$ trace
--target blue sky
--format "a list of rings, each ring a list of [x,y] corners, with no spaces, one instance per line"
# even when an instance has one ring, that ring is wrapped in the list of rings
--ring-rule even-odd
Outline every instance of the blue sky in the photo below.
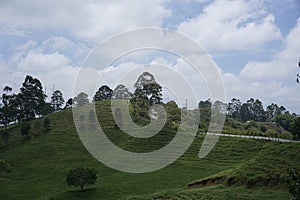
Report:
[[[262,0],[238,0],[234,1],[226,0],[200,0],[194,1],[190,0],[174,1],[169,0],[151,1],[90,1],[74,2],[70,0],[52,1],[39,1],[31,0],[25,1],[5,0],[0,2],[0,88],[10,84],[16,93],[27,73],[39,78],[48,89],[47,94],[51,95],[52,85],[61,90],[66,98],[71,97],[73,84],[77,73],[89,52],[105,39],[121,32],[144,27],[162,27],[178,31],[186,35],[204,47],[218,66],[221,72],[225,86],[228,101],[235,96],[244,101],[252,97],[261,99],[265,106],[273,102],[285,106],[293,112],[300,113],[299,95],[300,85],[296,84],[297,63],[300,58],[300,2],[296,0]],[[148,62],[158,62],[167,63],[171,60],[165,54],[156,52],[152,54],[138,54],[133,57],[130,64],[134,65],[144,59]],[[170,64],[180,68],[176,60]],[[122,65],[121,60],[117,65]],[[107,82],[113,87],[113,83]],[[200,96],[204,99],[208,96]]]

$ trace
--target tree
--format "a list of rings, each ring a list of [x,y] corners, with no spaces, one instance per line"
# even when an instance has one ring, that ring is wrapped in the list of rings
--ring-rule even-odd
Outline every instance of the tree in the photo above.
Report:
[[[82,106],[89,103],[88,96],[88,95],[83,92],[82,92],[78,94],[74,99],[73,103],[77,106]]]
[[[139,76],[138,79],[134,85],[135,88],[134,97],[142,99],[144,99],[149,102],[147,103],[151,106],[155,104],[159,104],[161,102],[162,98],[162,90],[161,86],[157,83],[156,82],[153,75],[148,72],[145,72]]]
[[[66,176],[66,183],[70,186],[80,187],[80,190],[83,191],[84,187],[90,185],[94,185],[96,181],[97,177],[97,173],[94,169],[84,168],[75,168],[77,169],[70,170]]]
[[[121,84],[119,85],[114,89],[112,98],[117,99],[124,99],[126,100],[131,99],[133,94],[129,92],[127,88],[123,85]]]
[[[221,102],[221,101],[218,100],[214,102],[212,108],[214,111],[221,113],[226,113],[226,103]]]
[[[67,101],[65,106],[64,109],[71,108],[73,104],[73,99],[71,98],[70,97]]]
[[[228,104],[227,107],[227,112],[228,116],[232,117],[233,118],[238,120],[240,117],[240,110],[242,105],[242,101],[241,103],[240,99],[233,98]]]
[[[266,114],[263,107],[262,102],[258,99],[256,99],[254,103],[252,108],[253,110],[253,120],[257,121],[262,122],[266,121]]]
[[[95,101],[106,100],[111,99],[113,94],[113,90],[106,85],[104,85],[100,87],[96,93],[93,100]]]
[[[248,121],[252,119],[252,114],[248,103],[244,103],[241,105],[240,112],[240,119],[244,122]]]
[[[212,103],[210,99],[209,99],[205,101],[200,101],[198,105],[198,106],[200,113],[200,119],[199,128],[201,128],[203,132],[208,130],[208,128],[211,116],[212,107]]]
[[[3,105],[1,109],[1,124],[2,124],[6,127],[12,120],[13,117],[15,113],[13,111],[12,107],[13,95],[9,94],[12,92],[12,88],[8,86],[6,86],[3,88],[2,103]]]
[[[55,109],[53,110],[58,111],[62,109],[62,106],[64,103],[63,95],[61,91],[59,90],[55,90],[57,91],[54,91],[51,97],[51,106]]]
[[[269,120],[273,121],[275,118],[277,116],[281,114],[282,114],[282,110],[280,108],[277,104],[272,103],[272,105],[271,103],[268,107],[267,105],[266,111],[266,115]]]
[[[274,120],[276,123],[277,124],[283,127],[285,130],[290,131],[291,131],[291,127],[294,121],[295,117],[287,112],[283,114],[281,114],[276,116]]]
[[[300,139],[300,117],[299,117],[295,119],[291,125],[291,132],[294,136],[295,139]]]
[[[20,97],[22,98],[22,108],[21,112],[23,112],[25,120],[27,119],[31,119],[35,118],[36,115],[41,115],[42,113],[43,107],[45,104],[45,100],[46,96],[43,91],[43,88],[41,83],[37,78],[33,78],[32,76],[27,75],[23,84],[21,88],[20,89],[21,93]]]

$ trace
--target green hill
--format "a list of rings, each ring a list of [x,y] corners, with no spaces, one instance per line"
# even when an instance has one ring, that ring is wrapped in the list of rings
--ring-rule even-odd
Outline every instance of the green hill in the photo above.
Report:
[[[45,133],[34,124],[41,123],[43,119],[38,119],[31,121],[32,127],[30,138],[23,138],[20,133],[20,124],[9,127],[9,139],[6,145],[1,142],[0,158],[8,161],[11,166],[11,172],[3,174],[0,180],[0,193],[1,199],[289,199],[289,193],[285,183],[286,173],[290,166],[300,166],[300,143],[281,143],[239,138],[229,138],[221,137],[217,144],[211,153],[203,159],[197,158],[204,136],[202,135],[197,136],[188,151],[178,160],[166,168],[153,172],[141,174],[133,174],[116,171],[100,163],[89,154],[82,144],[75,129],[71,110],[67,109],[50,115],[51,123],[51,130]],[[100,122],[104,124],[105,133],[113,142],[124,149],[136,152],[143,152],[152,151],[164,146],[173,138],[176,133],[165,129],[155,136],[148,139],[139,139],[128,136],[116,128],[110,110],[109,101],[97,102],[97,113]],[[89,167],[97,169],[99,173],[96,185],[80,193],[76,188],[69,188],[65,182],[65,176],[67,172],[76,167]]]

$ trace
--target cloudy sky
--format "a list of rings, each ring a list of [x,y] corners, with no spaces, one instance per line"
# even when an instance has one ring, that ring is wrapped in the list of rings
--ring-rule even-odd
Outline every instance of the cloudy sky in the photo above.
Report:
[[[47,95],[51,95],[53,84],[56,89],[61,90],[66,98],[73,96],[73,84],[79,69],[92,50],[109,37],[122,32],[144,27],[161,27],[177,31],[189,37],[201,45],[208,53],[216,64],[224,82],[227,101],[234,97],[245,101],[251,97],[261,99],[265,106],[273,102],[284,106],[292,112],[300,113],[299,93],[300,85],[295,83],[296,75],[300,70],[297,66],[300,56],[300,1],[296,0],[249,0],[217,0],[213,1],[205,0],[188,0],[176,1],[169,0],[95,1],[75,1],[67,0],[53,1],[47,0],[43,1],[31,0],[26,1],[2,0],[0,4],[0,88],[10,84],[17,93],[26,74],[39,78],[47,89]],[[195,88],[199,87],[192,71],[189,71],[182,59],[167,55],[163,52],[151,52],[143,53],[135,52],[127,59],[123,58],[107,69],[114,72],[102,82],[114,88],[115,84],[111,76],[124,73],[124,70],[143,63],[153,63],[167,65],[184,74],[187,79],[194,80],[190,82]],[[199,100],[210,97],[205,95],[199,95]],[[165,96],[165,100],[172,97]]]

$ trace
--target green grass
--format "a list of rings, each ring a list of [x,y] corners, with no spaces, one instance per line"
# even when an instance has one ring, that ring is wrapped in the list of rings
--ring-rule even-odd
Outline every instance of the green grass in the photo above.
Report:
[[[30,139],[23,139],[19,132],[20,125],[9,128],[10,137],[7,145],[1,144],[0,159],[6,159],[11,165],[11,172],[4,174],[0,180],[0,199],[128,199],[168,199],[251,199],[289,199],[289,194],[284,181],[286,171],[291,165],[300,166],[300,143],[285,144],[240,138],[233,138],[221,137],[214,149],[205,159],[199,159],[198,155],[204,136],[199,135],[185,154],[178,160],[166,168],[153,172],[141,174],[133,174],[116,171],[99,162],[90,155],[80,141],[75,129],[71,109],[49,115],[51,122],[51,131],[47,133],[32,129]],[[174,137],[175,133],[165,130],[150,139],[139,139],[130,137],[119,130],[114,129],[114,124],[109,109],[108,102],[97,103],[97,112],[101,122],[105,124],[105,132],[109,138],[122,148],[137,152],[147,152],[164,146]],[[81,193],[75,188],[68,187],[65,182],[65,176],[67,172],[76,167],[87,167],[94,168],[99,171],[97,183],[93,186]],[[223,177],[221,184],[201,188],[188,190],[188,184],[199,181],[213,178],[214,177]],[[235,180],[229,188],[228,180]],[[38,120],[42,119],[32,120],[32,125]]]

